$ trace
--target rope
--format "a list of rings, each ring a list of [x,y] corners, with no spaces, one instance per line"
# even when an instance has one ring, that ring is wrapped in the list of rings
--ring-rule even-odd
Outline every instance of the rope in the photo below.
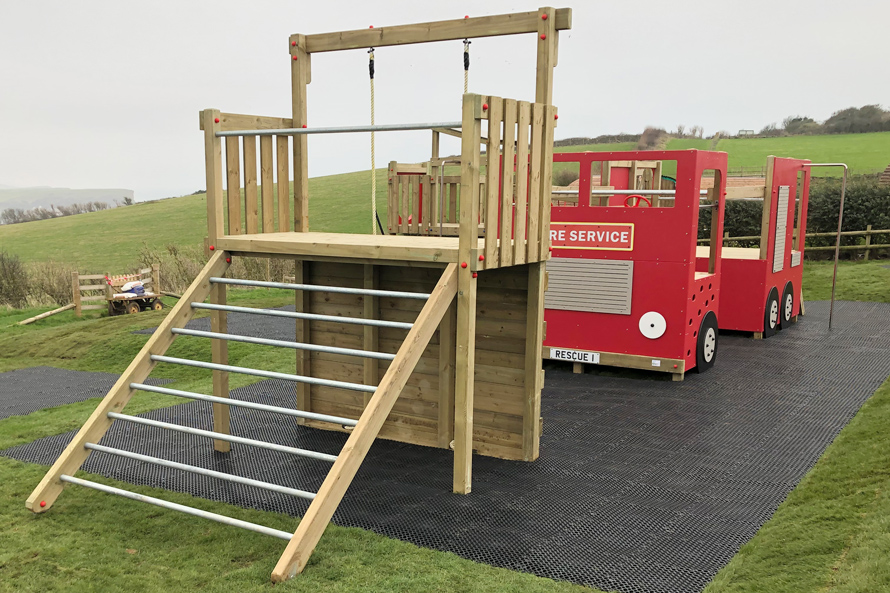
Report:
[[[372,210],[371,223],[373,235],[377,235],[377,228],[376,224],[378,220],[376,201],[376,176],[375,153],[375,134],[372,130],[370,137],[371,179],[371,194]],[[374,50],[372,47],[369,51],[370,98],[370,122],[372,126],[375,125],[375,102],[374,79],[375,69],[374,54]]]
[[[467,39],[464,39],[464,53],[463,57],[464,71],[464,94],[468,93],[468,75],[470,64],[470,60],[469,47],[471,42]]]

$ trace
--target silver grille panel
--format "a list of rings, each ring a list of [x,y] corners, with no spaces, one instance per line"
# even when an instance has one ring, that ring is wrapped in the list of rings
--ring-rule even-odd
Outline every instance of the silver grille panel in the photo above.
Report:
[[[630,315],[633,278],[633,261],[617,261],[561,258],[552,258],[547,263],[546,268],[549,274],[548,289],[545,295],[545,308],[556,310],[565,310]]]

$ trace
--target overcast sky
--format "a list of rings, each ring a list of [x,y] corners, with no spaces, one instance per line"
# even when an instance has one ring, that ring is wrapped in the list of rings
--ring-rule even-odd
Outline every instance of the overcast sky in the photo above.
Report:
[[[237,113],[290,117],[289,33],[315,33],[538,9],[539,3],[495,0],[324,1],[71,1],[61,2],[0,0],[0,184],[17,186],[112,187],[135,189],[137,201],[186,194],[204,188],[203,146],[197,111],[209,107]],[[553,99],[561,114],[556,138],[640,131],[648,124],[674,130],[678,124],[703,126],[708,136],[719,130],[756,129],[794,113],[824,119],[839,108],[890,102],[887,24],[890,20],[890,4],[885,0],[792,0],[591,2],[575,0],[573,30],[561,32]],[[462,88],[462,43],[454,42],[377,49],[376,123],[459,120]],[[309,126],[367,124],[370,117],[366,49],[314,55],[309,97]],[[471,46],[470,92],[534,100],[534,36],[528,35],[477,40]],[[310,138],[310,175],[315,176],[369,168],[368,135]],[[377,136],[377,166],[392,160],[420,162],[429,157],[428,131]],[[456,143],[443,150],[457,153]]]

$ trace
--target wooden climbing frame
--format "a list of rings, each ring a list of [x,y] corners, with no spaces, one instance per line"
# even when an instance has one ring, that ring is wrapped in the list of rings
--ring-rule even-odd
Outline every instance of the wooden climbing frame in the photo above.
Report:
[[[571,10],[545,7],[532,12],[315,35],[292,35],[289,40],[292,81],[292,113],[290,118],[238,115],[207,109],[201,112],[207,181],[208,263],[29,498],[26,505],[34,512],[48,511],[66,483],[75,483],[189,513],[162,501],[91,483],[74,476],[91,451],[123,455],[96,445],[114,421],[147,422],[120,412],[137,389],[210,402],[213,410],[213,432],[154,422],[155,427],[193,433],[213,440],[216,451],[226,453],[233,444],[264,447],[332,461],[331,470],[317,493],[290,490],[313,501],[293,535],[201,511],[194,514],[290,540],[271,577],[277,582],[301,573],[373,442],[377,437],[454,450],[453,491],[466,494],[471,491],[472,453],[530,462],[540,455],[544,263],[549,257],[549,203],[555,108],[550,104],[559,30],[571,28]],[[460,116],[446,126],[461,137],[459,193],[457,234],[446,237],[355,235],[309,232],[307,135],[326,131],[307,127],[306,96],[312,53],[514,34],[534,34],[537,40],[536,93],[534,103],[465,93]],[[233,372],[294,381],[294,408],[262,408],[296,418],[304,426],[349,432],[346,444],[336,457],[230,435],[229,407],[259,405],[230,399],[228,377]],[[295,373],[278,373],[229,365],[227,345],[231,339],[295,349]],[[203,368],[212,371],[212,396],[147,385],[145,380],[158,362]],[[277,257],[295,261],[293,284],[247,281],[225,277],[233,257]],[[294,342],[229,335],[227,314],[235,312],[290,318],[295,324]],[[295,312],[228,306],[226,289],[232,283],[293,289]],[[211,363],[170,357],[164,353],[176,337],[211,339]],[[194,331],[185,326],[197,310],[211,310],[211,332]],[[498,220],[497,231],[480,237],[479,220]],[[250,485],[280,491],[284,486],[254,481]],[[508,166],[483,168],[483,149],[488,159]],[[207,469],[176,466],[169,466],[207,474]]]

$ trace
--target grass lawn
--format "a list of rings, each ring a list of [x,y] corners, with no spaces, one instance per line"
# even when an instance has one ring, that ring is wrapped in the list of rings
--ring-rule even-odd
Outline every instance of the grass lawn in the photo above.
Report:
[[[717,150],[728,152],[730,168],[744,166],[765,167],[767,156],[792,157],[809,159],[814,162],[845,162],[853,172],[868,172],[885,169],[890,163],[890,132],[879,133],[805,136],[797,136],[777,138],[753,138],[725,139],[718,141]],[[840,169],[827,169],[818,172],[818,176],[841,176]]]
[[[24,500],[45,472],[43,467],[0,458],[0,591],[166,591],[170,590],[243,591],[272,590],[268,578],[283,546],[281,541],[77,487],[68,488],[49,514],[35,516],[24,508]],[[890,589],[890,572],[886,559],[890,553],[890,455],[885,428],[890,422],[890,380],[872,398],[770,520],[713,581],[706,593],[761,591],[796,593],[804,591],[880,591]],[[592,591],[583,588],[470,562],[451,554],[431,551],[364,531],[330,526],[304,575],[275,589],[302,591]],[[121,372],[148,338],[131,331],[157,325],[165,312],[148,312],[133,316],[74,318],[70,312],[23,327],[6,325],[32,312],[0,315],[0,371],[44,364],[77,370]],[[0,449],[79,428],[95,407],[97,399],[0,420]],[[838,298],[853,299],[866,288],[862,300],[890,300],[890,273],[881,262],[841,265]],[[285,530],[293,530],[297,519],[278,514],[237,508],[180,494],[127,485],[128,489]],[[292,372],[293,353],[231,342],[230,363]],[[206,370],[160,365],[155,376],[176,379],[170,387],[208,393],[212,387]],[[275,290],[231,290],[230,301],[246,306],[276,306],[290,301],[291,292]],[[829,264],[805,262],[805,289],[808,300],[826,298],[831,276]],[[178,340],[169,355],[204,360],[211,358],[208,340]],[[126,409],[133,414],[181,402],[180,398],[139,393]],[[254,381],[248,376],[231,375],[232,388]]]

